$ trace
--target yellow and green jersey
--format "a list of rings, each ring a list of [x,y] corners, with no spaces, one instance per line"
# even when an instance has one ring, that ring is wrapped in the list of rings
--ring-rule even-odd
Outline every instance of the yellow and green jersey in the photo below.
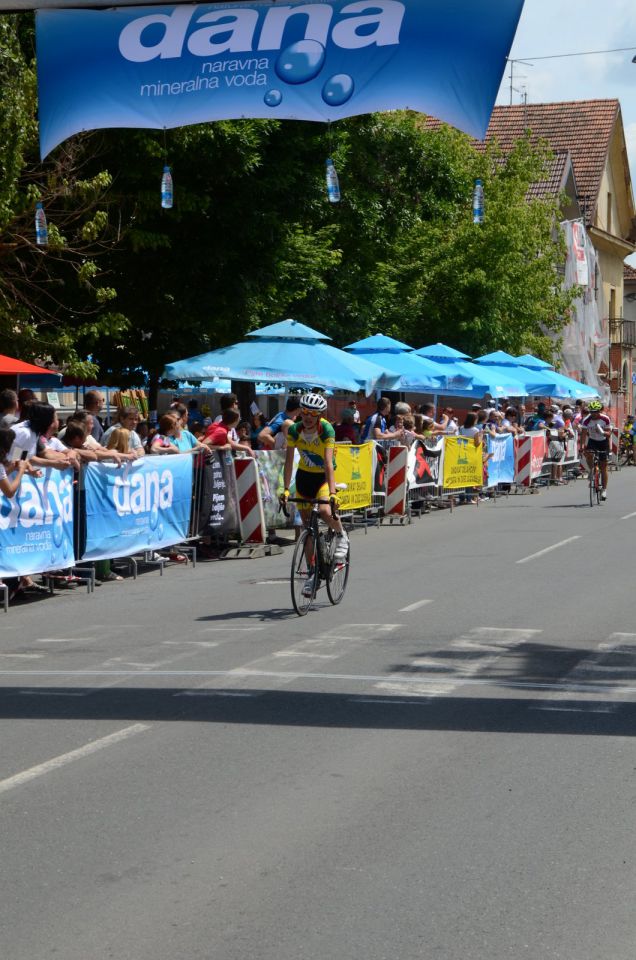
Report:
[[[335,451],[335,431],[332,425],[326,420],[320,418],[316,431],[308,435],[303,428],[302,422],[291,424],[288,433],[288,446],[298,450],[300,461],[297,469],[316,474],[325,474],[325,451],[329,448]],[[335,468],[335,455],[333,460]]]

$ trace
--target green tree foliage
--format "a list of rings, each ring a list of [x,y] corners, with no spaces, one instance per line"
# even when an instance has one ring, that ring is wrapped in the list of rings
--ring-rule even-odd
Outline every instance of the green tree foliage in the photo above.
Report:
[[[0,226],[0,337],[5,351],[29,359],[52,360],[79,374],[90,374],[96,366],[85,359],[92,346],[103,337],[119,337],[129,322],[109,306],[117,294],[103,276],[99,255],[109,244],[108,191],[112,182],[109,174],[102,169],[87,176],[84,167],[88,150],[92,153],[89,136],[74,137],[43,164],[38,160],[36,76],[33,52],[33,20],[31,15],[0,15]],[[36,200],[43,200],[49,224],[49,242],[46,248],[35,246],[34,213]]]
[[[169,131],[102,131],[70,138],[42,164],[37,161],[36,94],[30,17],[0,18],[0,98],[6,107],[0,120],[0,335],[23,357],[50,356],[82,371],[88,356],[117,379],[136,378],[142,369],[158,376],[166,363],[238,340],[250,329],[291,316],[330,334],[338,346],[380,330],[417,345],[441,339],[474,354],[497,348],[550,353],[550,333],[558,332],[572,295],[561,292],[558,270],[565,254],[555,226],[559,216],[556,201],[528,200],[528,187],[546,174],[549,152],[524,141],[505,159],[493,148],[478,153],[465,136],[445,126],[430,129],[416,113],[397,112],[353,118],[333,126],[268,120],[226,121]],[[34,245],[33,202],[43,198],[50,225],[50,245],[46,252]],[[333,156],[341,181],[342,203],[329,204],[325,189],[325,159]],[[486,197],[486,223],[472,225],[471,195],[475,176],[483,177]],[[161,210],[159,187],[164,162],[174,168],[174,209]]]

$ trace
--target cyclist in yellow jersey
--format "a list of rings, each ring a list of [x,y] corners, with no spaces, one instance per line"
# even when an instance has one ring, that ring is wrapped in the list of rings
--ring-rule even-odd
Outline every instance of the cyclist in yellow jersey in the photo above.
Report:
[[[282,500],[287,500],[293,471],[294,451],[298,450],[300,461],[295,477],[296,491],[299,498],[309,502],[298,505],[305,524],[311,508],[310,500],[325,499],[337,506],[338,502],[334,470],[335,432],[331,424],[320,416],[327,410],[327,401],[321,394],[309,393],[301,397],[300,406],[301,422],[293,424],[288,430],[288,442],[284,473],[284,492]],[[337,534],[334,556],[337,560],[346,558],[349,542],[339,517],[333,516],[330,503],[320,504],[321,519]]]

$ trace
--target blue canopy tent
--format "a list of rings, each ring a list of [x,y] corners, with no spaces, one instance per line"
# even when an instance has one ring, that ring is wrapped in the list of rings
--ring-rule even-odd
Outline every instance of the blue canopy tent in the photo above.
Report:
[[[441,365],[453,370],[454,376],[469,378],[471,384],[462,388],[452,385],[448,388],[438,391],[439,395],[481,398],[488,395],[495,399],[512,396],[526,396],[528,392],[523,384],[513,374],[501,369],[486,369],[464,359],[466,355],[441,343],[437,343],[418,349],[414,354],[432,359]]]
[[[549,375],[556,381],[557,389],[553,396],[562,398],[583,399],[600,398],[600,392],[595,388],[559,373],[548,363],[529,354],[524,354],[515,359],[525,367],[532,370],[538,370]]]
[[[393,373],[399,375],[399,382],[393,389],[418,393],[439,393],[440,389],[446,388],[457,375],[447,367],[417,355],[409,345],[383,334],[376,334],[346,346],[344,350],[357,356],[361,356],[383,367],[387,373]],[[462,374],[458,379],[458,384],[465,388],[471,380]]]
[[[559,385],[551,370],[547,369],[530,369],[519,363],[515,357],[500,350],[476,359],[475,363],[481,369],[493,369],[497,371],[504,371],[524,384],[528,394],[549,396],[558,395]]]
[[[600,395],[596,390],[573,379],[558,373],[546,362],[527,354],[521,357],[515,357],[503,351],[496,351],[480,358],[475,361],[479,366],[491,366],[508,369],[513,376],[523,381],[526,385],[529,393],[559,398],[575,398],[592,397]]]
[[[294,320],[288,319],[248,333],[248,340],[201,355],[166,365],[163,376],[167,379],[197,381],[218,378],[249,382],[278,383],[344,390],[354,392],[362,391],[369,396],[376,388],[394,389],[397,378],[365,358],[349,354],[326,343],[330,338]]]

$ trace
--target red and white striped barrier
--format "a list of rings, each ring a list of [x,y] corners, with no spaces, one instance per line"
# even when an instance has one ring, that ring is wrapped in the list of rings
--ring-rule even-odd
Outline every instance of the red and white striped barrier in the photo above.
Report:
[[[243,543],[265,543],[267,534],[263,509],[257,463],[252,457],[236,459],[233,461],[235,474],[237,495],[239,510],[239,523],[241,539]]]
[[[518,485],[530,487],[532,481],[541,475],[546,449],[546,435],[542,433],[530,433],[515,439],[515,481]]]
[[[384,515],[402,515],[406,512],[407,493],[408,489],[407,480],[408,448],[404,446],[396,446],[388,448],[387,481],[387,488]]]

